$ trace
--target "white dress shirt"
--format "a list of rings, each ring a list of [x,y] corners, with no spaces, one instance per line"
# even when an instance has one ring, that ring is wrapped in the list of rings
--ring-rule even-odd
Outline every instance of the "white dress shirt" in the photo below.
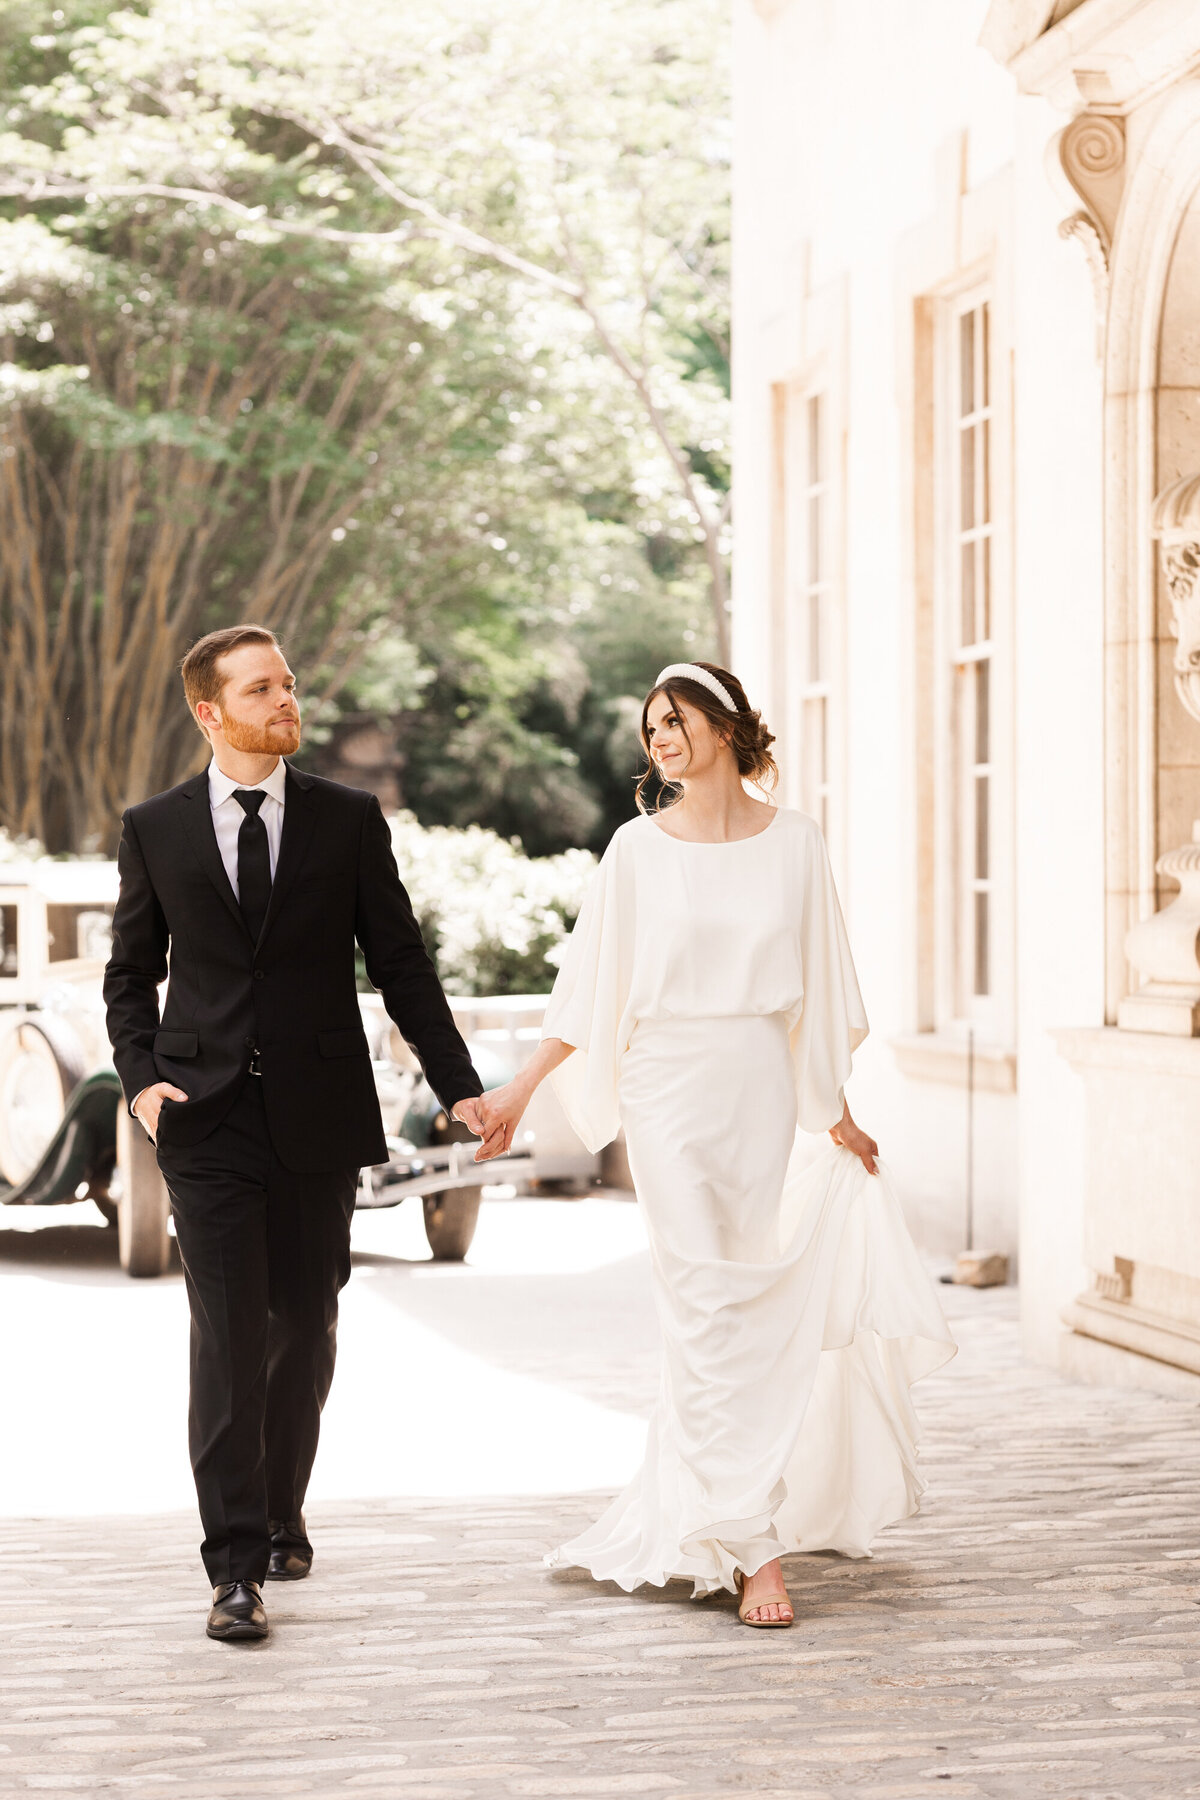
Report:
[[[286,763],[281,757],[268,777],[256,784],[238,782],[221,771],[214,758],[209,767],[209,799],[217,845],[234,894],[240,899],[238,879],[238,838],[241,825],[247,814],[234,796],[236,790],[263,791],[267,796],[258,812],[267,832],[272,881],[276,872],[283,824],[286,783]]]
[[[239,783],[222,772],[214,759],[209,766],[209,799],[217,845],[235,897],[240,899],[237,860],[238,835],[242,821],[247,815],[233,794],[240,787],[252,792],[261,789],[268,795],[258,813],[267,830],[271,876],[274,881],[280,848],[286,791],[286,763],[280,758],[269,776],[257,784]],[[130,1112],[136,1116],[135,1108],[146,1089],[142,1089],[130,1104]]]

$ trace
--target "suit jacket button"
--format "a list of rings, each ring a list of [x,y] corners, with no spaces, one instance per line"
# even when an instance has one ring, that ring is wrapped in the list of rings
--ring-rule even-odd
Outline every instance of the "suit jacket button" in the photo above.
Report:
[[[246,1037],[243,1041],[246,1048],[253,1048],[255,1044],[255,1039],[252,1037]]]
[[[264,979],[264,972],[260,969],[255,969],[253,972],[254,979],[259,980]]]

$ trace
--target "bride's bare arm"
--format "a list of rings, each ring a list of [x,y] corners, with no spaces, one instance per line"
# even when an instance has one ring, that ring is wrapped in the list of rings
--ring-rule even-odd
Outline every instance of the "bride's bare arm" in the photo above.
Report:
[[[844,1102],[844,1110],[842,1120],[830,1130],[830,1135],[835,1143],[846,1147],[859,1157],[869,1174],[877,1174],[876,1158],[878,1154],[878,1144],[854,1122],[847,1103]]]
[[[535,1090],[542,1080],[572,1054],[575,1047],[556,1037],[542,1041],[532,1057],[509,1083],[483,1094],[478,1103],[485,1127],[485,1142],[475,1153],[475,1161],[487,1160],[511,1150],[517,1126]]]

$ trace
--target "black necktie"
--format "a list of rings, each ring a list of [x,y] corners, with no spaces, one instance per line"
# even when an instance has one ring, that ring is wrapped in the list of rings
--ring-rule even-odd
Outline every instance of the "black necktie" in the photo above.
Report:
[[[236,789],[233,796],[246,813],[238,834],[238,883],[240,908],[252,938],[257,943],[267,911],[271,888],[270,854],[267,830],[259,814],[267,795],[261,790]]]

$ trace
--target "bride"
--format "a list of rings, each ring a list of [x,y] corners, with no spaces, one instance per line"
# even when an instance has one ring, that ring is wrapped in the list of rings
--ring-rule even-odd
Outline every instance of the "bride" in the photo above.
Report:
[[[743,1624],[785,1628],[794,1619],[779,1560],[785,1552],[831,1550],[862,1557],[881,1528],[916,1511],[922,1491],[909,1386],[955,1353],[934,1290],[914,1250],[873,1140],[854,1122],[842,1091],[867,1024],[823,838],[810,817],[763,802],[776,776],[770,734],[732,673],[709,663],[664,668],[642,710],[642,743],[663,785],[658,804],[615,832],[566,949],[535,1055],[511,1082],[483,1097],[489,1155],[507,1150],[535,1087],[549,1074],[578,1136],[595,1152],[624,1128],[634,1185],[645,1217],[665,1358],[642,1470],[590,1529],[546,1558],[550,1566],[580,1566],[627,1589],[689,1577],[697,1594],[736,1590]],[[833,1145],[814,1156],[810,1135],[828,1132]]]

